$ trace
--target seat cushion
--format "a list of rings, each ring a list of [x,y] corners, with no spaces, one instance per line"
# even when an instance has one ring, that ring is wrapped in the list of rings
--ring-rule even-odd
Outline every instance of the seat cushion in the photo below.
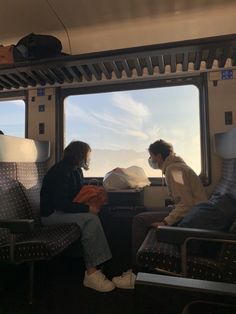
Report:
[[[38,260],[42,260],[49,259],[56,255],[60,253],[71,244],[79,238],[81,233],[78,225],[73,223],[66,223],[55,225],[45,226],[38,228],[32,232],[26,234],[18,238],[16,243],[15,254],[15,262],[20,263],[26,261]],[[5,262],[9,262],[10,258],[10,253],[9,244],[0,247],[0,261]]]
[[[178,245],[161,242],[157,241],[156,233],[155,229],[151,229],[148,233],[144,241],[137,254],[137,262],[139,266],[155,270],[161,269],[162,270],[178,274],[182,273],[181,272],[181,263],[180,248]],[[190,256],[187,261],[188,277],[193,278],[211,280],[222,280],[222,273],[218,263],[210,259],[201,257]]]

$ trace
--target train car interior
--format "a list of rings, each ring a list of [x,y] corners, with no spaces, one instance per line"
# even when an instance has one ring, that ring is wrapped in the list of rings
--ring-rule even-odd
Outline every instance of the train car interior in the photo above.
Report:
[[[236,41],[236,2],[232,0],[118,0],[40,0],[1,0],[0,8],[0,314],[157,314],[236,313]]]

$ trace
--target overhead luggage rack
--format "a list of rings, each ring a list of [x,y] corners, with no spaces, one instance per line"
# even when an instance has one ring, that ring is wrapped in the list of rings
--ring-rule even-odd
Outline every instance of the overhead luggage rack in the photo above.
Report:
[[[108,51],[105,52],[61,57],[28,62],[22,62],[16,63],[10,66],[0,66],[0,91],[32,88],[37,87],[80,85],[98,84],[109,82],[119,82],[122,80],[141,80],[147,78],[160,78],[167,76],[190,74],[215,70],[236,66],[236,34],[224,36],[216,37],[163,44]]]

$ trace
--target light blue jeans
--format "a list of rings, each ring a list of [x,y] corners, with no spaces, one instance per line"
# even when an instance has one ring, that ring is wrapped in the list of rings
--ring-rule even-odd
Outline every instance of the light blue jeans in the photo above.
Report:
[[[103,263],[108,260],[112,257],[101,223],[99,217],[94,214],[88,213],[73,213],[55,212],[48,217],[42,217],[42,224],[47,225],[61,223],[77,223],[80,228],[82,233],[80,241],[81,241],[83,248],[83,256],[85,261],[86,267],[95,267]]]

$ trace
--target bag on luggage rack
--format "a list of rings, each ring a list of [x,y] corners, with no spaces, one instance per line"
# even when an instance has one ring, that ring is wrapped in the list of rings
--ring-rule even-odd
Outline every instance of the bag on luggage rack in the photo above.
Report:
[[[19,40],[15,47],[14,48],[14,57],[15,61],[23,61],[40,59],[47,58],[55,57],[59,56],[64,55],[62,52],[62,46],[61,41],[57,38],[53,36],[49,35],[41,35],[32,33],[28,35]]]

